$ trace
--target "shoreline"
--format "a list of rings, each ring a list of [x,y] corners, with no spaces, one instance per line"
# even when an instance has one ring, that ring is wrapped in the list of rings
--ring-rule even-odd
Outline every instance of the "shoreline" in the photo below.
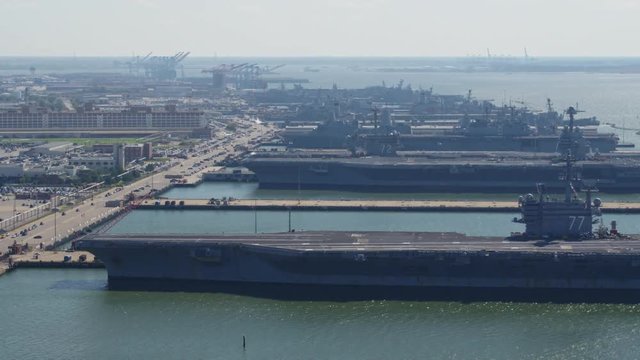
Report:
[[[176,209],[185,210],[250,210],[285,211],[289,210],[302,211],[388,211],[411,212],[477,212],[508,213],[517,212],[519,208],[516,201],[473,201],[451,200],[298,200],[276,199],[243,199],[223,200],[191,199],[160,199],[152,202],[147,202],[139,205],[135,209],[148,210]],[[601,207],[602,213],[613,214],[631,214],[640,213],[640,202],[608,202]]]

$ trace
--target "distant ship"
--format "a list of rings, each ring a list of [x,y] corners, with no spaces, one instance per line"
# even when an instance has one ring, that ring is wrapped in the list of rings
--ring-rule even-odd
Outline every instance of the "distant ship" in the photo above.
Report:
[[[285,140],[285,144],[295,147],[306,148],[347,148],[349,145],[349,137],[353,134],[357,133],[359,125],[355,122],[331,121],[313,128],[299,126],[295,127],[290,127],[284,131],[282,135]]]
[[[562,188],[561,176],[564,168],[556,159],[570,149],[578,161],[575,169],[583,178],[596,180],[600,189],[607,192],[630,193],[640,192],[640,157],[634,154],[594,153],[589,139],[571,124],[556,138],[553,150],[544,153],[491,151],[450,151],[419,153],[407,152],[397,156],[396,148],[401,147],[402,136],[398,134],[375,137],[365,136],[361,149],[353,149],[354,156],[349,156],[346,152],[341,155],[335,153],[303,150],[280,153],[257,153],[245,159],[242,164],[255,173],[262,188],[307,189],[340,189],[361,191],[410,192],[513,192],[525,190],[532,181],[545,183],[552,189]]]
[[[484,153],[480,154],[458,153],[435,153],[425,157],[404,156],[400,157],[371,156],[363,157],[324,157],[320,154],[293,153],[287,156],[255,156],[244,160],[242,164],[255,173],[262,188],[293,189],[336,189],[371,192],[479,192],[496,193],[525,191],[531,182],[546,182],[551,189],[561,189],[562,164],[554,162],[553,156],[530,157],[521,153]],[[640,193],[640,159],[600,155],[597,159],[580,161],[575,168],[583,178],[595,180],[602,191],[613,193]]]
[[[347,148],[355,137],[388,132],[397,132],[399,149],[409,151],[513,151],[540,152],[557,152],[558,135],[557,128],[560,124],[565,124],[554,111],[550,116],[554,118],[545,123],[545,127],[532,127],[529,123],[536,123],[536,120],[514,119],[507,118],[491,119],[485,116],[473,118],[460,114],[459,126],[446,130],[434,131],[426,133],[414,131],[408,124],[392,124],[389,119],[381,119],[380,126],[376,124],[371,128],[365,128],[356,121],[345,121],[331,120],[321,124],[314,128],[304,127],[289,127],[281,133],[284,143],[294,148]],[[619,137],[612,133],[599,133],[595,130],[581,130],[582,135],[593,150],[601,153],[614,152],[619,145]],[[579,120],[581,124],[593,124],[598,122],[594,117],[586,119],[573,119],[576,127]],[[377,113],[373,118],[377,119]]]

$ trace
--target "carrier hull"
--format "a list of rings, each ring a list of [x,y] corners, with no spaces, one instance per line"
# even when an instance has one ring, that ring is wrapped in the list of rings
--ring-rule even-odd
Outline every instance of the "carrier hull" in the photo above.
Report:
[[[611,301],[626,301],[639,298],[640,290],[640,242],[635,240],[591,240],[576,242],[511,241],[499,238],[471,237],[453,233],[310,232],[295,233],[197,237],[141,236],[134,237],[105,235],[77,241],[76,248],[92,252],[105,264],[109,275],[109,287],[113,289],[180,290],[216,291],[272,297],[338,299],[358,298],[493,299],[516,300],[590,301],[600,299]]]
[[[498,156],[480,159],[474,158],[458,158],[446,159],[399,157],[332,158],[257,157],[244,160],[243,165],[255,173],[261,188],[294,189],[340,189],[344,190],[392,192],[460,192],[515,193],[531,190],[532,183],[545,183],[548,188],[557,190],[564,189],[564,165],[544,159],[511,159],[503,160]],[[599,190],[610,193],[640,193],[640,159],[620,159],[610,158],[597,161],[581,161],[574,167],[580,178],[594,180]]]

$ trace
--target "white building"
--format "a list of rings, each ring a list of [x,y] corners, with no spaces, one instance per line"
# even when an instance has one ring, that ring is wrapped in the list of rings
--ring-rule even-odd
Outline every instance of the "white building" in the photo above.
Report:
[[[83,157],[73,157],[69,160],[69,164],[75,166],[85,166],[90,169],[95,170],[110,170],[115,169],[116,163],[113,157],[109,156],[85,156]]]

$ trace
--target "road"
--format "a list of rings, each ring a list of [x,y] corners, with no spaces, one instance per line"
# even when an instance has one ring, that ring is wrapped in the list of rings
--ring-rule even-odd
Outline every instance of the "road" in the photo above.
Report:
[[[194,177],[201,176],[211,163],[222,160],[225,156],[219,153],[230,154],[234,152],[234,146],[241,145],[249,147],[251,139],[267,137],[273,134],[274,128],[270,125],[244,121],[248,128],[242,131],[248,135],[233,138],[229,137],[225,138],[222,144],[213,145],[209,142],[205,145],[199,145],[192,157],[179,161],[174,165],[123,187],[121,190],[117,191],[113,188],[101,192],[77,205],[49,215],[22,226],[10,232],[8,236],[0,240],[0,252],[5,253],[10,245],[16,241],[21,244],[36,246],[42,243],[45,246],[53,244],[55,240],[59,240],[74,232],[111,215],[120,209],[105,206],[108,200],[122,200],[126,194],[133,193],[139,196],[149,195],[152,188],[160,189],[170,185],[170,180],[164,176],[171,174],[178,174],[186,169],[191,173],[187,176]],[[15,236],[24,229],[31,229],[35,224],[35,229],[29,231],[26,236]],[[194,167],[196,163],[203,163],[198,167]],[[207,158],[211,160],[203,161]]]

